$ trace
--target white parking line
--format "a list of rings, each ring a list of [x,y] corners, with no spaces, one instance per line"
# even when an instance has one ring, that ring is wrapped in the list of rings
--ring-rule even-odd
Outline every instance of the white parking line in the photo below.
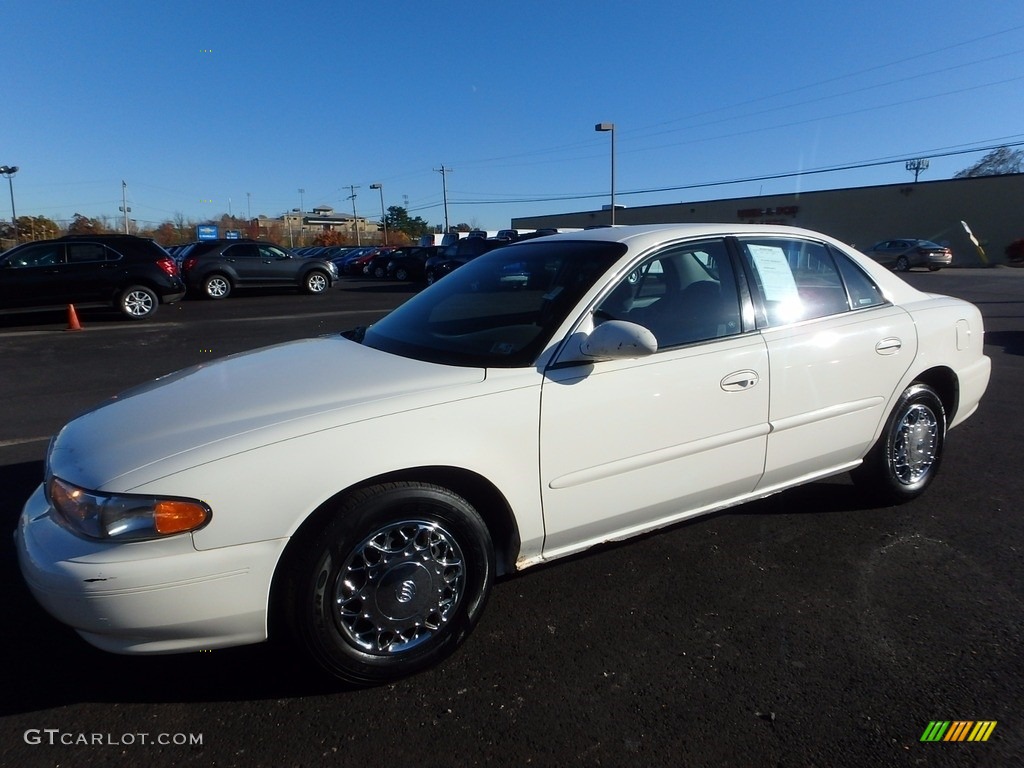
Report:
[[[50,436],[40,437],[22,438],[7,440],[0,440],[0,448],[8,447],[39,442],[46,442],[50,440]]]

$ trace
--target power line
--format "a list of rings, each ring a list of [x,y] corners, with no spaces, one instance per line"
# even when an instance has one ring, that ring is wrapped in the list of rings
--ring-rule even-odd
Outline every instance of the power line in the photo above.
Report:
[[[815,175],[860,169],[904,162],[908,159],[920,157],[939,158],[994,150],[1003,147],[1014,147],[1024,145],[1024,141],[1015,142],[941,152],[916,152],[894,157],[810,169],[731,179],[661,187],[656,187],[627,191],[618,191],[617,196],[633,196],[674,191],[703,188]],[[451,204],[470,205],[519,204],[525,203],[557,202],[601,198],[607,197],[606,193],[521,197],[517,199],[485,200],[452,200]]]

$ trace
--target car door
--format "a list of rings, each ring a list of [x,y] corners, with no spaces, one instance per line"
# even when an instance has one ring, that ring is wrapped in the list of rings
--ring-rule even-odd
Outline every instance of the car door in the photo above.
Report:
[[[124,272],[123,257],[98,242],[67,242],[66,247],[66,260],[62,270],[64,280],[65,300],[69,302],[86,302],[109,301],[119,286],[119,277]]]
[[[224,248],[220,257],[235,274],[239,285],[258,285],[263,283],[265,279],[265,274],[259,249],[255,243],[242,242],[230,245]]]
[[[865,454],[893,395],[917,351],[917,335],[913,321],[907,312],[888,303],[874,282],[851,259],[822,243],[798,238],[738,238],[737,243],[753,289],[759,324],[768,351],[771,392],[769,410],[770,427],[764,476],[757,487],[759,491],[790,483],[796,479],[823,475],[849,468]]]
[[[62,271],[65,255],[64,243],[52,241],[34,244],[15,249],[0,257],[0,308],[58,305],[63,302],[64,288]]]
[[[306,263],[301,259],[295,259],[282,249],[272,245],[262,243],[257,246],[259,253],[259,272],[261,281],[267,284],[295,284],[299,270]]]
[[[540,437],[540,465],[545,527],[545,555],[551,557],[611,538],[621,537],[712,508],[752,491],[762,474],[765,459],[769,394],[767,349],[761,337],[741,324],[740,300],[734,271],[723,240],[669,246],[645,259],[593,309],[594,323],[614,319],[646,325],[660,341],[657,353],[645,357],[578,364],[562,359],[547,369],[542,386]],[[696,284],[718,291],[716,309],[704,299],[686,298]],[[715,323],[702,322],[713,314]]]

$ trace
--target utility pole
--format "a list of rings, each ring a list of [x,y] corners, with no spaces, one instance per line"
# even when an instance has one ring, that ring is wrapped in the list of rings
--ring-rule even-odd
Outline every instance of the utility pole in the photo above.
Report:
[[[357,246],[361,246],[361,241],[356,212],[356,205],[355,201],[357,196],[355,192],[361,186],[355,185],[348,185],[351,193],[348,199],[352,200],[353,226],[356,234]]]
[[[442,175],[443,194],[444,208],[445,230],[446,235],[449,231],[449,224],[447,198],[446,187],[446,174],[451,172],[455,169],[447,168],[442,164],[441,169],[433,169]]]
[[[127,207],[126,198],[126,182],[122,179],[122,205],[119,210],[123,212],[124,216],[124,233],[129,235],[129,213],[131,212],[131,208]]]

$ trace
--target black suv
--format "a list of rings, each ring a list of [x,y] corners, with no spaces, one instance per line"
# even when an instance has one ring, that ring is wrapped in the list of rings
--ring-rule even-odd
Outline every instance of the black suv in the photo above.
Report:
[[[151,316],[161,303],[172,303],[181,299],[185,292],[185,286],[175,262],[161,247],[151,240],[129,235],[73,235],[51,240],[37,241],[20,245],[0,255],[0,313],[59,308],[68,304],[112,306],[129,319],[141,319]]]
[[[269,242],[241,239],[237,240],[213,240],[197,242],[186,254],[182,263],[182,273],[187,284],[209,298],[220,299],[227,297],[235,288],[254,287],[295,286],[311,294],[323,294],[338,278],[337,268],[330,260],[297,257],[282,247]]]

